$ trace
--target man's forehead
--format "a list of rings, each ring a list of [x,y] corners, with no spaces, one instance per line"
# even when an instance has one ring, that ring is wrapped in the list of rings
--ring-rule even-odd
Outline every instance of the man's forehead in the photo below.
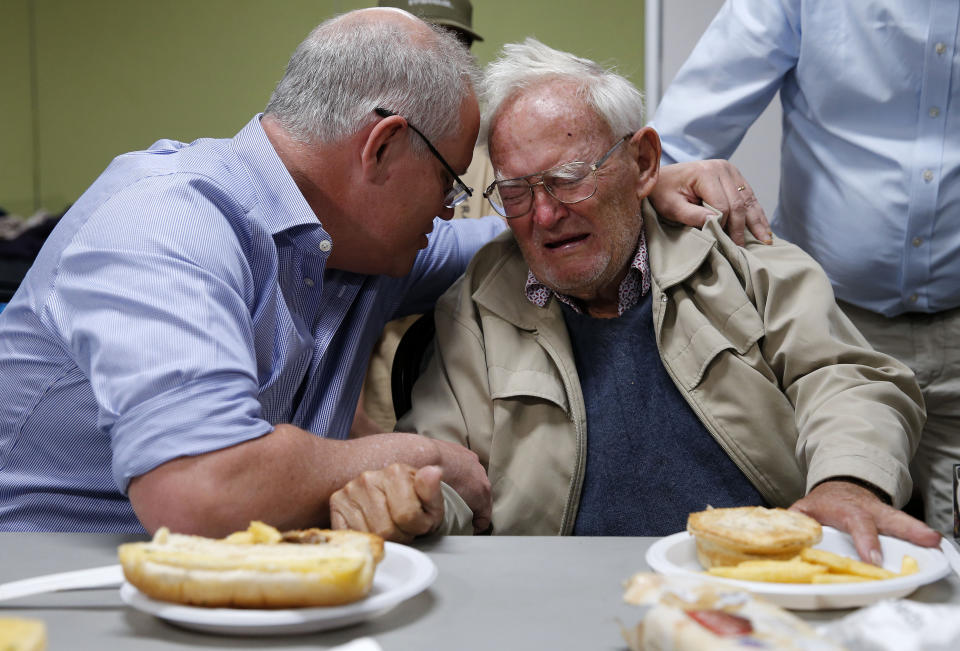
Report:
[[[569,81],[556,80],[544,82],[518,90],[502,104],[500,115],[507,120],[514,120],[523,116],[534,116],[538,120],[570,117],[590,110],[583,98],[579,96],[577,86]]]
[[[522,97],[518,96],[498,117],[492,127],[490,137],[490,156],[498,170],[501,165],[526,171],[528,166],[544,169],[591,153],[601,141],[606,141],[609,129],[606,124],[587,103],[574,92],[561,88],[559,92],[545,93],[527,93]],[[522,173],[513,168],[512,172]]]

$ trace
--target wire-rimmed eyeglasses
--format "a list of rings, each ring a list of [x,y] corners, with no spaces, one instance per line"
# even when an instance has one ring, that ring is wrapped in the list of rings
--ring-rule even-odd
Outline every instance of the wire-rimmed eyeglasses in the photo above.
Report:
[[[454,180],[453,185],[444,196],[444,206],[447,208],[453,208],[465,202],[473,193],[473,188],[468,187],[457,174],[426,136],[408,120],[404,118],[411,129],[422,138],[429,150],[441,163],[452,176]],[[386,108],[377,107],[373,111],[378,115],[383,118],[400,115]]]
[[[572,204],[587,200],[595,194],[598,186],[597,171],[612,155],[619,146],[631,138],[634,134],[623,135],[599,160],[592,164],[582,161],[573,161],[539,172],[521,177],[495,181],[484,191],[483,195],[498,214],[509,219],[522,217],[532,209],[535,187],[541,185],[554,198],[561,203]],[[538,177],[539,181],[531,183],[530,179]]]

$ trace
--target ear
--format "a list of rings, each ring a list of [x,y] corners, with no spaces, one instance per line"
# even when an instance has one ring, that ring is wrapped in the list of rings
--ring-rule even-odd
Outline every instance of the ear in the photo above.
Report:
[[[409,155],[409,141],[406,120],[401,116],[389,116],[376,123],[368,133],[361,146],[361,164],[363,178],[377,184],[383,183],[389,176],[394,163],[402,161],[404,157]]]
[[[635,132],[630,141],[631,150],[635,155],[639,170],[637,185],[638,197],[644,198],[651,192],[658,180],[661,154],[661,143],[657,133],[652,127],[645,127]]]

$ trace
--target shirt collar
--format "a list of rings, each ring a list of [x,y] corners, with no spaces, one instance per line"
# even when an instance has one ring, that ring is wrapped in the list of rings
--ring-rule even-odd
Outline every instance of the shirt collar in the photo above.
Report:
[[[254,187],[262,213],[261,216],[273,235],[300,226],[321,226],[318,218],[310,207],[270,142],[260,122],[263,113],[257,115],[233,138],[233,145],[238,155],[248,169],[250,180]]]
[[[648,255],[644,230],[641,227],[638,245],[629,269],[618,290],[618,314],[621,315],[636,305],[640,300],[650,289],[650,276]],[[525,287],[525,292],[527,299],[540,308],[546,307],[552,295],[579,313],[584,313],[581,301],[573,297],[555,292],[538,280],[532,271],[528,271]]]

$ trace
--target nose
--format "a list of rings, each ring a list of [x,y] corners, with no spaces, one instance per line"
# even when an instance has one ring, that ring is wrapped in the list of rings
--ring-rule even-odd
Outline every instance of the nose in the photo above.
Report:
[[[455,212],[455,208],[451,208],[443,206],[438,216],[443,220],[448,221],[453,218]]]
[[[560,202],[546,191],[543,185],[537,185],[533,187],[533,205],[531,209],[534,222],[538,227],[548,229],[553,227],[564,215],[566,210],[565,205]]]

